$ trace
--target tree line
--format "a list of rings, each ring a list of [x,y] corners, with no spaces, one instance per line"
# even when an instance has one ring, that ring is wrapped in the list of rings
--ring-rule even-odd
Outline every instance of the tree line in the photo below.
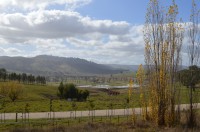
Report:
[[[6,69],[2,68],[0,70],[0,80],[3,81],[18,81],[19,83],[32,84],[42,84],[42,85],[46,84],[46,78],[43,76],[35,76],[31,74],[21,73],[23,74],[19,73],[15,73],[15,72],[8,73]]]

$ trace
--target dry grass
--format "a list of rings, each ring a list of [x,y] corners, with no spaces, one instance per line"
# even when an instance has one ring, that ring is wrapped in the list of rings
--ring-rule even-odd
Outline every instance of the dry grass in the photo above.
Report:
[[[10,132],[25,132],[29,131],[34,132],[94,132],[92,131],[99,132],[118,132],[127,131],[127,129],[123,129],[123,128],[111,123],[88,123],[84,125],[68,126],[61,126],[45,128],[19,128],[11,130]]]
[[[147,121],[137,120],[138,121],[134,124],[130,121],[126,121],[119,123],[102,122],[94,123],[88,122],[90,123],[77,124],[69,126],[63,124],[61,125],[57,125],[53,127],[52,125],[47,126],[43,127],[39,128],[41,127],[33,128],[35,127],[29,128],[30,127],[21,128],[17,128],[7,131],[10,132],[25,132],[29,131],[34,132],[95,132],[93,131],[98,132],[199,132],[200,128],[198,127],[196,127],[192,129],[188,128],[185,124],[182,124],[183,122],[179,125],[175,127],[159,127],[153,126],[153,124],[152,123]]]

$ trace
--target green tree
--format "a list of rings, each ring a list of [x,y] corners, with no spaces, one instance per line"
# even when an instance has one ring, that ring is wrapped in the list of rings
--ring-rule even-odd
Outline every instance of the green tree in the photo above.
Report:
[[[58,96],[61,98],[63,98],[64,94],[63,96],[64,91],[64,87],[65,88],[63,84],[63,82],[61,82],[58,88]]]
[[[66,84],[63,92],[64,98],[66,99],[70,98],[73,99],[77,97],[78,90],[74,84],[72,83],[68,83],[70,84]]]
[[[191,66],[190,65],[189,69],[186,69],[179,71],[178,76],[179,76],[179,80],[182,84],[188,88],[190,87],[194,90],[192,91],[195,91],[195,86],[200,80],[200,69],[195,65]]]
[[[82,98],[83,96],[83,98],[85,102],[88,97],[89,95],[90,94],[88,90],[84,90],[83,93]]]
[[[72,99],[77,97],[78,90],[74,84],[72,83],[68,84],[65,86],[68,88],[69,94],[69,98],[71,98]]]
[[[89,95],[89,91],[87,90],[78,90],[77,99],[79,101],[86,101],[86,100]]]
[[[7,73],[6,69],[2,68],[0,70],[0,79],[4,80],[5,82],[7,74]]]
[[[22,73],[22,79],[23,83],[26,83],[27,81],[27,74],[26,73]]]
[[[86,99],[87,99],[89,95],[89,91],[87,90],[83,90],[77,89],[75,85],[72,83],[68,83],[64,85],[63,82],[61,82],[58,88],[58,94],[57,94],[60,98],[69,99],[77,99],[77,101],[86,101]]]
[[[18,73],[17,79],[20,84],[22,78],[20,73],[19,75]]]
[[[83,92],[85,91],[81,90],[78,89],[77,99],[78,101],[82,101],[83,99]]]
[[[47,78],[43,77],[41,79],[41,84],[44,85],[46,84],[46,79]]]

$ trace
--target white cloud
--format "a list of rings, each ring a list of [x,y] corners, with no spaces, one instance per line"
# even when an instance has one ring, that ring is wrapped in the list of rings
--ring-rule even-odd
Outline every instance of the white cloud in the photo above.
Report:
[[[142,31],[142,25],[137,25],[133,26],[127,22],[123,21],[102,20],[98,20],[83,16],[79,13],[72,10],[89,3],[93,0],[21,0],[7,0],[5,1],[0,1],[0,8],[8,10],[8,12],[0,14],[0,49],[1,55],[16,56],[34,56],[43,54],[68,57],[77,57],[86,59],[101,63],[138,64],[143,62],[143,49],[144,45]],[[59,6],[57,5],[65,6],[67,10],[59,10],[52,6]],[[11,8],[18,11],[15,13],[10,12]]]
[[[103,34],[107,34],[120,35],[129,33],[129,31],[130,25],[126,22],[114,22],[110,20],[94,20],[88,17],[84,17],[80,15],[80,14],[76,12],[68,11],[50,10],[52,11],[44,10],[46,11],[36,11],[29,13],[26,15],[20,13],[10,14],[0,14],[1,19],[0,20],[0,34],[4,39],[8,39],[10,41],[14,40],[15,41],[19,40],[21,44],[22,40],[26,41],[30,39],[37,38],[47,38],[51,39],[58,38],[65,38],[79,35],[88,34],[98,33]]]
[[[18,49],[14,48],[7,48],[9,49],[5,49],[5,52],[8,54],[18,54],[22,52]]]
[[[3,11],[14,11],[19,10],[25,10],[29,11],[41,9],[43,10],[51,6],[55,6],[64,5],[67,10],[73,10],[81,6],[83,6],[90,3],[92,1],[90,0],[1,0],[0,3],[0,8],[3,9],[5,10]]]
[[[11,48],[0,48],[1,55],[6,56],[16,56],[21,55],[22,51],[16,48],[9,47]]]
[[[86,59],[94,61],[98,63],[108,63],[131,64],[139,64],[144,62],[143,59],[143,48],[144,46],[143,39],[139,34],[138,36],[134,35],[135,31],[131,31],[126,34],[115,34],[117,35],[100,33],[83,34],[80,34],[76,35],[66,38],[53,38],[55,37],[49,38],[40,37],[35,36],[32,38],[28,39],[29,37],[22,38],[24,39],[23,43],[11,43],[14,45],[20,45],[20,48],[24,47],[28,47],[30,46],[35,47],[33,51],[28,51],[20,52],[19,51],[17,55],[26,56],[34,56],[42,54],[69,57],[77,57]],[[15,54],[10,52],[10,56],[15,56]],[[5,55],[9,55],[8,53]],[[11,44],[10,41],[9,44]]]

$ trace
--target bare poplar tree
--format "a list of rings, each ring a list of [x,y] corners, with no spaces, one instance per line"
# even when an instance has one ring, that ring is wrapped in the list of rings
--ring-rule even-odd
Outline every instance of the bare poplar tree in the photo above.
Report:
[[[189,42],[187,47],[189,63],[190,66],[198,65],[200,54],[200,35],[199,18],[199,9],[197,8],[196,1],[194,0],[192,0],[192,5],[190,19],[190,23],[188,25],[188,34]],[[190,101],[189,111],[188,124],[190,127],[194,127],[192,126],[196,125],[196,121],[194,108],[198,106],[197,105],[195,102],[194,104],[195,100],[196,97],[194,97],[196,93],[195,90],[195,86],[192,85],[193,80],[195,79],[194,74],[192,70],[190,70],[191,77],[190,81],[189,92],[189,103]]]
[[[159,0],[150,0],[149,5],[146,16],[146,23],[144,29],[145,53],[145,60],[147,67],[147,77],[149,93],[149,104],[150,112],[149,116],[156,124],[160,126],[165,125],[173,125],[176,119],[175,112],[175,103],[176,89],[175,85],[176,77],[176,73],[180,64],[180,52],[182,45],[183,35],[183,31],[182,24],[177,22],[178,7],[173,0],[172,5],[169,7],[168,12],[164,11],[162,7],[159,4]]]
[[[147,102],[147,91],[144,87],[145,73],[144,69],[142,65],[141,64],[138,68],[138,70],[136,76],[137,82],[139,86],[140,92],[140,99],[141,113],[143,120],[147,120],[148,119]]]

